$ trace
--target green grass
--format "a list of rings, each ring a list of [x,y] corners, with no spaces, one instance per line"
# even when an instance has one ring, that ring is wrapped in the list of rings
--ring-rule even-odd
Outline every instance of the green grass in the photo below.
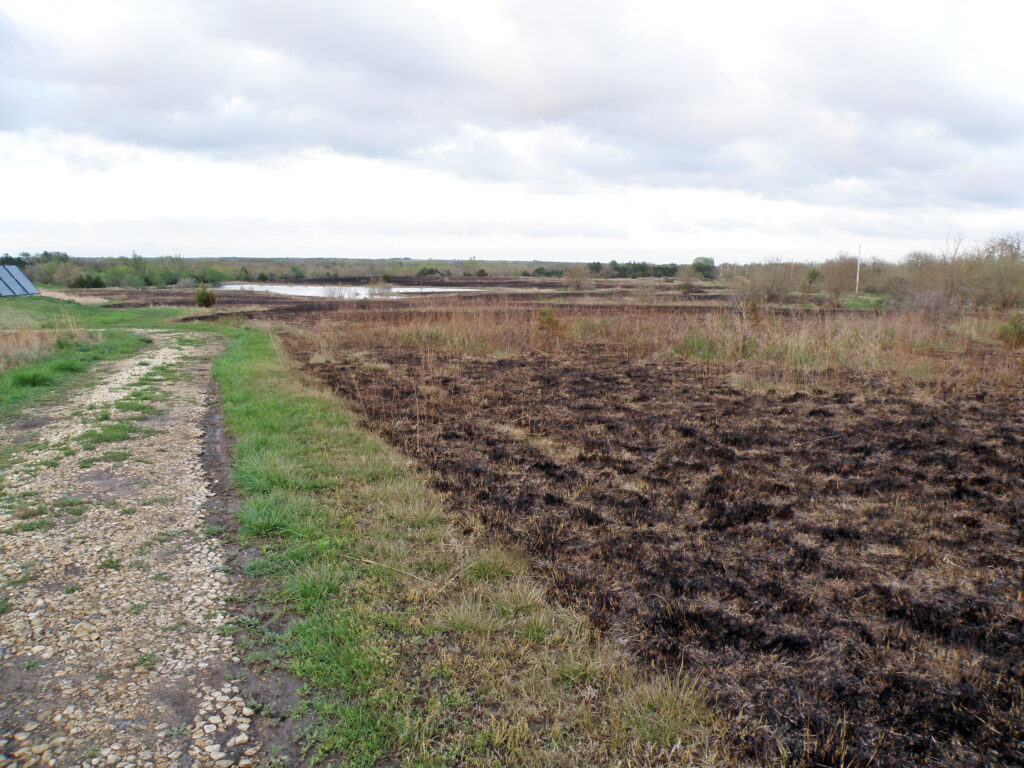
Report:
[[[863,292],[857,295],[845,294],[840,296],[840,302],[841,306],[847,309],[874,309],[883,307],[886,302],[886,297],[882,294]]]
[[[95,448],[99,444],[121,442],[128,440],[136,430],[136,426],[128,418],[118,421],[100,422],[97,428],[86,431],[76,438],[83,449],[88,450]]]
[[[4,300],[4,311],[0,317],[0,329],[14,329],[24,326],[48,328],[61,328],[73,324],[87,329],[146,328],[166,327],[167,321],[195,312],[192,308],[170,307],[152,307],[128,309],[119,309],[100,306],[88,306],[41,296],[26,297],[11,297]]]
[[[156,667],[159,662],[158,658],[153,652],[141,653],[133,662],[132,666],[150,671]]]
[[[116,408],[120,411],[129,412],[133,415],[127,417],[134,420],[147,418],[147,416],[163,412],[163,409],[158,408],[142,398],[131,396],[122,399],[115,403]]]
[[[124,450],[106,451],[99,456],[87,457],[79,461],[79,468],[87,468],[98,462],[108,462],[113,463],[127,461],[131,456],[131,452]]]
[[[154,307],[123,309],[83,305],[40,296],[5,298],[0,316],[0,330],[28,327],[65,331],[72,329],[87,332],[84,339],[74,338],[82,334],[69,333],[61,335],[52,353],[40,360],[0,372],[0,419],[11,417],[25,408],[75,384],[96,362],[123,358],[132,354],[152,340],[129,329],[163,329],[181,331],[181,326],[169,322],[193,312],[192,308]],[[211,330],[211,323],[189,327],[189,331]],[[168,380],[157,375],[155,380]]]
[[[39,530],[48,530],[56,524],[49,518],[40,518],[18,523],[7,530],[10,532],[25,532]]]

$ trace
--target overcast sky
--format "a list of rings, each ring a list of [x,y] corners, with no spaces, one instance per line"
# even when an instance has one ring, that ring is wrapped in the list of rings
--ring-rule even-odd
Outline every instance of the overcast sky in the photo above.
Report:
[[[1024,3],[1019,0],[684,2],[524,0],[520,1],[143,0],[0,0],[0,251],[66,250],[74,255],[295,256],[689,261],[700,255],[727,261],[828,258],[843,250],[895,259],[916,248],[939,249],[951,235],[974,241],[1024,229]]]

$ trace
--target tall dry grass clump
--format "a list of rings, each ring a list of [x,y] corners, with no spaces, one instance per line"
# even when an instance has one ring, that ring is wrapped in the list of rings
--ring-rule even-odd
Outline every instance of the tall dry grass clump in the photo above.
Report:
[[[0,371],[16,366],[36,361],[50,352],[53,348],[55,340],[53,332],[44,330],[23,327],[13,330],[0,330]]]
[[[35,362],[53,353],[55,349],[74,343],[84,337],[84,332],[70,317],[64,317],[58,327],[47,329],[24,326],[11,330],[0,330],[0,371],[18,366]]]

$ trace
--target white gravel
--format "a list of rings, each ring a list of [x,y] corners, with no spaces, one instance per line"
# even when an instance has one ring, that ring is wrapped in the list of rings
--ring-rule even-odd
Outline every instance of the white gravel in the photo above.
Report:
[[[224,672],[238,660],[232,638],[217,631],[224,621],[222,606],[230,592],[220,540],[204,533],[205,505],[210,494],[201,463],[202,426],[213,345],[178,347],[175,340],[188,334],[149,334],[155,342],[141,354],[111,367],[94,386],[59,405],[24,414],[20,421],[42,417],[56,421],[27,430],[6,424],[1,440],[30,446],[3,479],[0,506],[0,593],[8,609],[0,618],[0,766],[120,766],[126,768],[203,765],[244,767],[259,764],[259,746],[248,739],[254,714]],[[92,427],[90,405],[111,408],[146,373],[163,364],[187,372],[182,379],[154,384],[170,397],[157,405],[167,412],[136,423],[141,429],[125,443],[102,443],[93,450],[64,455],[84,431]],[[81,460],[113,450],[129,451],[130,459],[80,467]],[[129,416],[112,408],[112,420]],[[40,521],[52,527],[27,530]]]

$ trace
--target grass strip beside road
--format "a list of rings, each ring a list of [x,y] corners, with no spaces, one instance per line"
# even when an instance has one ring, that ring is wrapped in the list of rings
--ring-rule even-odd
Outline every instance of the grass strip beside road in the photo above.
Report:
[[[469,520],[453,528],[428,480],[401,454],[356,426],[354,416],[332,395],[302,381],[267,333],[243,329],[215,363],[214,374],[220,385],[225,420],[234,440],[233,476],[243,495],[241,533],[260,553],[247,567],[260,586],[265,611],[251,610],[231,628],[251,664],[284,665],[304,681],[303,700],[292,715],[305,719],[304,748],[311,762],[370,767],[388,761],[408,766],[503,765],[736,765],[727,734],[742,725],[725,724],[686,676],[644,675],[611,643],[602,642],[578,613],[549,603],[543,586],[529,574],[526,562],[517,554],[487,544]]]

